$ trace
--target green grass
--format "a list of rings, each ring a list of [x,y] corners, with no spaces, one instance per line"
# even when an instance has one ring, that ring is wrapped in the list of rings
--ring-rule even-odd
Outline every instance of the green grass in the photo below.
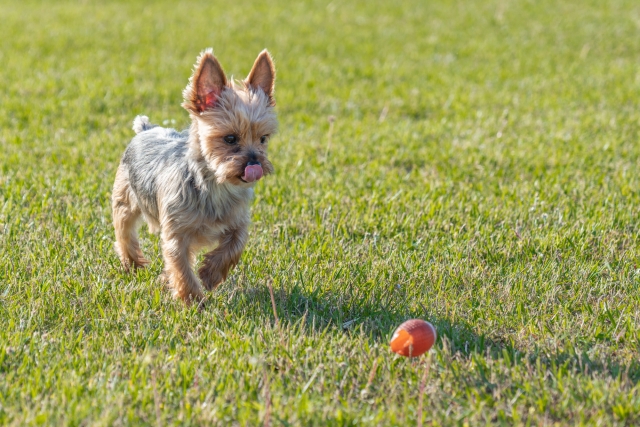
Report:
[[[38,2],[10,0],[0,6],[0,425],[262,425],[268,411],[272,425],[416,425],[420,384],[428,359],[432,362],[424,392],[423,425],[632,425],[640,423],[640,228],[640,3],[632,0],[550,0],[299,2],[276,0],[259,4],[224,2]],[[142,229],[143,250],[154,261],[148,270],[125,274],[112,251],[110,192],[119,158],[132,135],[131,122],[136,113],[183,128],[189,121],[179,99],[199,51],[211,45],[228,73],[245,76],[259,50],[268,47],[278,68],[277,99],[282,130],[270,146],[277,173],[257,185],[250,242],[231,279],[210,296],[211,303],[202,313],[175,301],[155,280],[162,268],[158,239]],[[387,342],[398,323],[416,316],[434,323],[440,335],[429,357],[411,361],[390,353]],[[266,283],[272,278],[280,323],[276,326]]]

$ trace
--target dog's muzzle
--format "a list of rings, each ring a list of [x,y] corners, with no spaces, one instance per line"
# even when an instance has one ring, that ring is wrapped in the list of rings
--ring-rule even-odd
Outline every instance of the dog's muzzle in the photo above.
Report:
[[[241,179],[246,182],[254,182],[260,179],[263,175],[263,171],[262,167],[260,163],[255,161],[250,161],[245,168],[244,173]]]

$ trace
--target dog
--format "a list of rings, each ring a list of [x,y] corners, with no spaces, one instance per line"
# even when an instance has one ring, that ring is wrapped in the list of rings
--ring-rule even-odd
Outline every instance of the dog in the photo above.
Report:
[[[113,222],[116,236],[115,249],[125,270],[144,267],[149,263],[141,251],[137,233],[138,227],[144,217],[151,233],[160,233],[164,268],[161,278],[172,289],[173,295],[188,303],[201,303],[204,298],[203,288],[211,291],[226,279],[230,270],[238,263],[247,241],[250,222],[249,205],[253,196],[255,182],[275,171],[267,156],[268,141],[277,130],[278,124],[275,108],[275,67],[271,56],[266,49],[258,55],[247,78],[242,81],[229,81],[211,49],[206,49],[198,58],[188,85],[183,92],[183,106],[191,117],[191,126],[183,132],[151,124],[147,116],[137,116],[132,126],[136,134],[126,149],[117,170],[112,196]],[[198,253],[209,248],[198,271],[199,281],[193,269]]]

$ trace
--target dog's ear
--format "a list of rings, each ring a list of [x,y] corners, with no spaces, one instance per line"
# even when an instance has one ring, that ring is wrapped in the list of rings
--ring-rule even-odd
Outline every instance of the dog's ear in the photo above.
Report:
[[[265,48],[258,56],[248,76],[245,81],[246,84],[254,88],[263,90],[270,100],[271,105],[275,105],[274,93],[275,85],[275,67],[272,59],[268,51]]]
[[[220,64],[213,54],[211,49],[206,49],[199,57],[196,63],[193,75],[183,93],[184,100],[183,107],[194,114],[198,114],[206,110],[214,108],[220,95],[227,85],[227,80]]]

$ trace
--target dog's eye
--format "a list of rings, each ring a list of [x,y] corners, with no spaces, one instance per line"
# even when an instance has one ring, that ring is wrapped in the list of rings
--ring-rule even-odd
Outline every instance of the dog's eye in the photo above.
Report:
[[[233,135],[228,135],[223,138],[226,143],[231,145],[236,144],[238,140],[237,136]]]
[[[260,138],[260,142],[263,144],[267,141],[268,135],[264,135]]]

